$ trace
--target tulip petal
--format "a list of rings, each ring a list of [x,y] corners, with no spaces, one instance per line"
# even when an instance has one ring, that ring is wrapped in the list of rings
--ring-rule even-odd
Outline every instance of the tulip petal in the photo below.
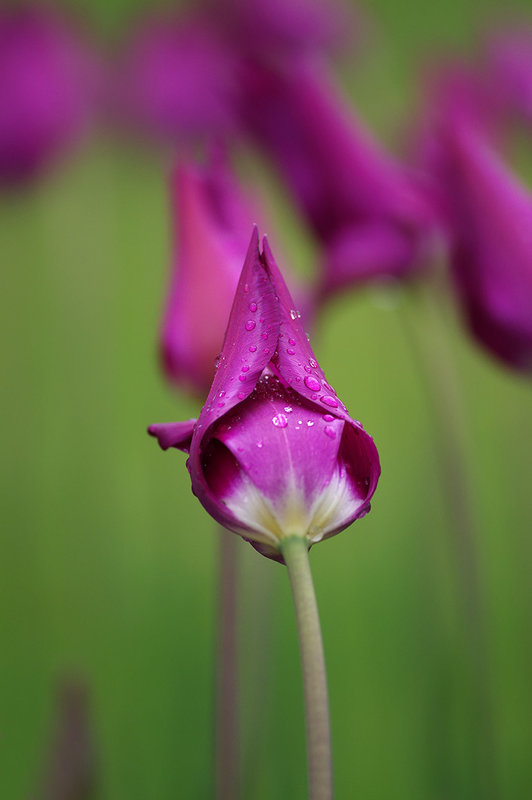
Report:
[[[264,260],[273,286],[279,301],[280,322],[278,347],[272,360],[286,384],[292,387],[301,397],[323,409],[323,413],[328,412],[342,419],[351,421],[343,403],[337,398],[334,389],[327,383],[323,372],[316,359],[301,322],[301,316],[295,306],[288,289],[274,259],[266,237],[264,237]]]
[[[186,453],[189,452],[192,437],[196,423],[196,419],[192,419],[182,422],[153,424],[148,427],[148,433],[157,439],[161,449],[166,450],[172,447],[176,448]]]

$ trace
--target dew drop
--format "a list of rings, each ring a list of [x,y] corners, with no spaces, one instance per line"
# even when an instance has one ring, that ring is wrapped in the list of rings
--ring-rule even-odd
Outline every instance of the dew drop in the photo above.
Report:
[[[320,388],[320,383],[318,379],[310,375],[305,377],[304,382],[308,389],[312,391],[318,391]]]
[[[309,358],[309,363],[312,368],[315,369],[318,367],[318,364],[314,358]]]
[[[327,425],[326,427],[325,425],[324,431],[327,436],[332,439],[336,438],[336,433],[335,429],[331,426]]]
[[[249,285],[246,283],[244,286],[244,291],[246,294],[249,290]]]
[[[318,398],[319,397],[315,394],[312,394],[311,397],[312,400],[317,400]]]
[[[296,343],[295,339],[291,338],[288,340],[288,344],[293,346],[293,345],[297,344]]]
[[[219,392],[219,397],[222,398],[225,396],[226,392],[223,390]]]
[[[321,397],[321,402],[328,406],[334,408],[338,407],[338,401],[337,399],[333,397],[328,395],[325,395]]]
[[[290,311],[290,316],[292,320],[295,320],[297,318],[298,314],[296,310],[292,309]]]
[[[225,402],[221,401],[217,403],[217,405],[220,409],[221,408],[225,406]]]
[[[244,375],[239,375],[239,381],[244,382],[246,380],[246,376]]]
[[[268,333],[265,332],[261,334],[261,338],[264,340],[267,340],[268,336]],[[253,327],[255,327],[255,323],[253,323]]]
[[[311,427],[315,424],[314,423],[312,420],[308,420],[307,422],[307,426],[310,427]]]
[[[284,428],[287,426],[288,422],[287,417],[283,414],[280,413],[278,414],[272,418],[272,422],[275,426],[280,428]]]
[[[256,327],[256,323],[252,320],[248,320],[245,324],[245,328],[247,331],[251,331]]]
[[[246,396],[244,392],[240,391],[239,391],[237,395],[240,400],[241,400],[245,399]]]
[[[285,408],[284,406],[284,411],[287,413],[291,413],[293,410],[291,406],[286,406]]]
[[[305,364],[304,369],[307,373],[311,373],[311,368]]]
[[[333,422],[335,418],[330,414],[324,414],[323,417],[324,421],[329,422]]]
[[[295,350],[291,348],[288,348],[286,352],[290,355],[295,355]]]
[[[248,372],[249,371],[249,367],[248,365],[244,365],[241,367],[241,371],[244,373]]]
[[[252,353],[256,352],[258,346],[252,345],[249,347],[249,351]]]
[[[258,448],[262,448],[263,446],[263,441],[259,441],[258,440],[257,445]]]
[[[249,305],[249,310],[254,313],[255,312],[257,311],[257,303],[253,302],[252,301]]]

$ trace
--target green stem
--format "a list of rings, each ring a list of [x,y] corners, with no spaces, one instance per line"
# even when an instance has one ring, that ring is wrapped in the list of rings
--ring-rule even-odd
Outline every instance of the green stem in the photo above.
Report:
[[[475,708],[473,721],[475,758],[478,786],[483,798],[497,798],[499,794],[495,771],[495,742],[489,669],[489,658],[486,629],[485,606],[478,554],[478,526],[471,500],[472,491],[467,452],[467,431],[459,382],[449,345],[442,306],[446,298],[445,286],[438,282],[438,275],[431,275],[413,287],[410,297],[414,302],[414,308],[406,310],[402,317],[411,348],[416,358],[430,406],[442,485],[450,523],[449,536],[457,590],[460,601],[465,631],[465,651],[467,655],[470,688]]]
[[[308,555],[308,543],[304,537],[292,536],[281,541],[281,551],[288,570],[295,607],[299,638],[304,686],[310,800],[329,800],[333,797],[332,776],[332,761],[328,693],[323,646],[318,611]]]
[[[237,691],[238,675],[237,630],[237,562],[239,539],[235,534],[219,527],[218,635],[216,682],[215,757],[215,796],[217,800],[237,800],[239,793],[239,735]]]

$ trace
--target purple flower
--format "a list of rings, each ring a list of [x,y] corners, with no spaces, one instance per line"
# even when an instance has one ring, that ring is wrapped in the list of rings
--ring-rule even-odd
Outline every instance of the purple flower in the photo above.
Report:
[[[0,182],[13,182],[30,178],[41,170],[80,134],[86,122],[94,99],[95,79],[95,62],[91,59],[79,40],[55,14],[35,6],[12,7],[0,9]]]
[[[211,12],[229,40],[242,53],[249,53],[255,58],[259,55],[263,57],[292,56],[303,53],[313,53],[324,50],[335,51],[351,39],[354,27],[353,12],[349,13],[342,3],[331,0],[212,0]]]
[[[530,124],[532,120],[532,30],[529,26],[520,30],[508,31],[494,37],[488,46],[488,61],[487,72],[493,94],[506,112],[520,117]]]
[[[124,51],[118,71],[119,76],[115,90],[117,110],[127,124],[134,123],[142,132],[172,141],[223,134],[232,131],[234,126],[233,106],[236,83],[236,56],[221,38],[206,16],[199,14],[185,18],[177,16],[143,21],[138,27]]]
[[[212,381],[216,356],[220,353],[227,321],[248,243],[250,227],[253,223],[253,204],[243,196],[230,172],[220,157],[216,157],[210,166],[203,168],[190,165],[177,166],[172,176],[172,197],[176,246],[161,333],[161,350],[163,367],[168,380],[178,385],[188,385],[204,398]]]
[[[349,111],[333,86],[323,76],[300,65],[283,70],[254,65],[249,67],[245,79],[245,92],[241,110],[244,123],[254,140],[274,162],[319,241],[327,248],[322,290],[327,292],[364,277],[386,273],[402,273],[413,267],[426,244],[433,221],[432,207],[424,189],[410,172],[381,149]]]
[[[248,539],[263,555],[280,560],[279,541],[290,534],[305,537],[309,546],[340,531],[367,512],[381,472],[376,447],[359,422],[352,420],[332,388],[328,385],[309,344],[296,309],[265,239],[262,254],[255,228],[237,289],[219,365],[210,392],[197,422],[152,425],[149,430],[164,450],[171,446],[191,453],[188,463],[193,491],[208,512],[221,524]]]
[[[468,322],[477,339],[495,355],[514,367],[528,372],[532,371],[532,195],[505,166],[489,143],[489,137],[479,123],[479,118],[462,104],[453,104],[452,100],[441,95],[437,100],[440,118],[434,134],[437,156],[432,163],[434,181],[440,185],[445,203],[449,253],[453,275]]]

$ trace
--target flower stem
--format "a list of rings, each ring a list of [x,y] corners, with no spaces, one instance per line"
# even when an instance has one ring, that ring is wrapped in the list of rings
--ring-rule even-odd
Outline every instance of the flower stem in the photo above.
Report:
[[[239,733],[237,691],[238,675],[237,636],[237,562],[239,539],[236,535],[220,527],[219,534],[218,634],[215,701],[216,705],[215,734],[215,800],[237,800],[239,793]]]
[[[474,757],[479,796],[496,799],[499,795],[495,765],[495,740],[484,597],[478,553],[478,526],[471,499],[472,492],[467,453],[467,432],[459,381],[449,346],[442,306],[446,287],[441,285],[438,274],[428,276],[413,287],[407,301],[413,301],[414,309],[407,309],[403,317],[407,335],[423,381],[431,410],[441,478],[449,520],[449,539],[457,592],[460,602],[464,626],[468,678],[473,705]]]
[[[304,687],[310,800],[330,800],[333,796],[331,743],[328,692],[322,639],[318,611],[308,555],[308,544],[305,538],[292,536],[281,541],[281,551],[288,570],[295,607],[300,647]]]

